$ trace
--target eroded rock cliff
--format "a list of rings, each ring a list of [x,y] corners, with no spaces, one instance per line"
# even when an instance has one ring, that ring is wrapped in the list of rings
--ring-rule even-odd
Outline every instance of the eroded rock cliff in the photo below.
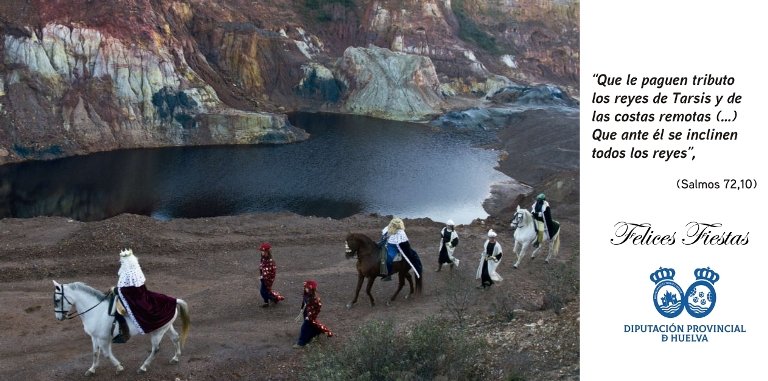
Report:
[[[440,84],[435,69],[430,59],[424,56],[394,52],[388,49],[372,46],[368,48],[347,48],[339,64],[340,77],[350,92],[341,110],[347,112],[399,120],[421,120],[442,113],[444,105],[439,88]]]
[[[93,29],[49,24],[40,29],[41,38],[31,30],[27,36],[5,36],[3,49],[6,68],[5,95],[7,99],[5,134],[15,139],[4,150],[21,158],[45,158],[65,153],[81,153],[122,148],[174,145],[247,143],[260,143],[267,134],[273,142],[278,135],[286,142],[304,138],[306,134],[290,126],[283,116],[231,109],[220,101],[215,91],[189,67],[180,48],[169,48],[162,44],[143,46],[133,43],[129,44]],[[231,133],[221,133],[223,120],[229,121]]]
[[[124,0],[108,2],[85,0],[6,0],[0,7],[0,164],[30,159],[45,159],[111,149],[179,145],[278,143],[301,140],[308,136],[288,123],[284,112],[301,110],[355,113],[400,120],[423,120],[449,110],[453,96],[486,100],[498,90],[520,83],[551,83],[578,94],[578,1],[562,0],[426,0],[311,0],[254,2],[242,0]]]

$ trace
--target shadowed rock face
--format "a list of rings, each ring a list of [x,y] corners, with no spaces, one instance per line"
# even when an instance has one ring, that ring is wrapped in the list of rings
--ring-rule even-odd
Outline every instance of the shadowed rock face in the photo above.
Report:
[[[452,96],[482,97],[519,82],[546,82],[578,92],[578,2],[567,0],[433,0],[413,2],[360,0],[317,0],[255,2],[243,0],[123,0],[115,3],[86,0],[4,0],[0,8],[0,164],[31,159],[44,159],[120,148],[220,144],[284,143],[306,138],[306,134],[290,126],[281,114],[294,110],[316,110],[361,114],[400,120],[422,120],[445,112]]]

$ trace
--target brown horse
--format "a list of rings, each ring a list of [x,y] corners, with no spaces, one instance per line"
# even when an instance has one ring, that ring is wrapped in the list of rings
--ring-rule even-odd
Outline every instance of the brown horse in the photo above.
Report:
[[[357,256],[357,262],[356,266],[358,273],[358,280],[354,298],[351,302],[347,304],[347,308],[351,308],[357,301],[358,297],[364,278],[368,278],[366,289],[366,293],[369,297],[371,306],[375,305],[374,299],[370,291],[375,280],[380,274],[379,246],[371,239],[366,235],[358,233],[350,233],[346,238],[346,256],[348,259]],[[393,262],[392,267],[393,273],[397,273],[399,282],[397,290],[389,301],[394,301],[404,285],[406,279],[410,287],[410,291],[406,298],[414,293],[414,287],[410,272],[410,265],[404,260]],[[422,281],[420,277],[416,277],[416,292],[421,292],[422,285]]]

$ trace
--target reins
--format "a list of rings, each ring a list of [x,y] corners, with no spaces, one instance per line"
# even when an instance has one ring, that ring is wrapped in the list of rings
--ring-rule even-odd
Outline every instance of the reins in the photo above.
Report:
[[[99,302],[84,311],[75,313],[76,314],[70,314],[70,311],[64,311],[64,301],[66,300],[70,305],[70,306],[74,305],[64,294],[64,287],[62,284],[61,291],[62,292],[54,291],[54,299],[57,294],[61,294],[61,309],[55,309],[54,312],[58,313],[62,313],[64,319],[67,320],[75,318],[84,314],[94,309],[108,298],[112,293],[111,291],[103,296],[99,301]]]

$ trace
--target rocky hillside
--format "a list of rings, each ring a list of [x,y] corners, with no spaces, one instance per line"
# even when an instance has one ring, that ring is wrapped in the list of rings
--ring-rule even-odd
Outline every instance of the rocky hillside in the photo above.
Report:
[[[401,120],[427,120],[451,110],[457,97],[477,99],[514,84],[552,83],[578,95],[578,68],[579,4],[577,0],[327,0],[275,0],[269,1],[217,0],[118,0],[107,2],[87,0],[3,0],[0,7],[0,164],[31,159],[46,159],[111,149],[181,145],[280,143],[306,139],[306,133],[288,124],[285,112],[300,110],[354,113]]]

